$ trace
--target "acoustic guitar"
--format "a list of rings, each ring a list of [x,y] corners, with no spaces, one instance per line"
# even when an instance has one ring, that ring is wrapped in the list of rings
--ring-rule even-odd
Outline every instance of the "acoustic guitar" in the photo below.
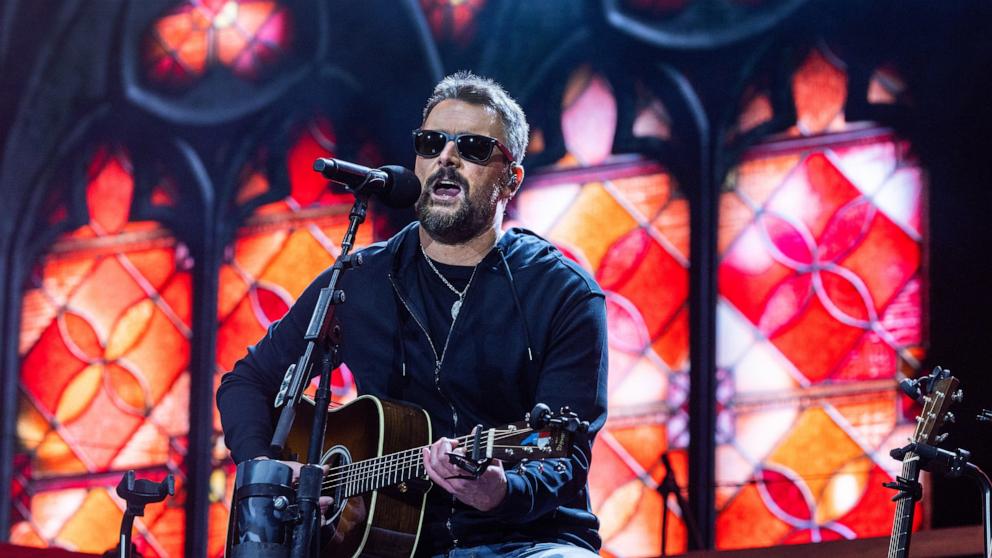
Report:
[[[422,450],[433,442],[430,417],[419,408],[366,395],[328,412],[322,462],[330,471],[324,476],[322,494],[334,498],[333,508],[326,514],[327,523],[321,530],[321,553],[323,557],[410,557],[417,548],[427,491],[431,488],[422,460]],[[545,405],[538,405],[524,421],[497,428],[475,429],[471,435],[457,439],[469,457],[499,459],[508,465],[528,460],[562,457],[569,455],[574,434],[589,427],[566,408],[554,415]],[[311,400],[304,398],[310,405],[301,405],[287,442],[286,460],[307,455],[314,407]],[[238,498],[235,492],[228,534],[226,556],[231,557]]]
[[[910,394],[923,404],[923,410],[916,419],[917,423],[909,442],[931,445],[940,441],[938,433],[945,421],[953,421],[948,410],[952,403],[961,399],[961,392],[955,392],[959,381],[946,371],[937,366],[929,376],[919,381],[911,383]],[[908,558],[912,527],[916,501],[921,497],[918,480],[920,472],[920,458],[912,451],[906,451],[902,457],[902,470],[895,483],[885,483],[886,487],[899,489],[900,493],[893,498],[897,502],[887,555],[888,558]]]

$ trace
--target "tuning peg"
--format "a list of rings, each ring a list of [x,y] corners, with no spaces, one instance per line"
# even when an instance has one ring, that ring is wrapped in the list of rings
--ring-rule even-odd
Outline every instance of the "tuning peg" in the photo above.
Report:
[[[545,404],[539,402],[527,416],[528,425],[535,430],[540,430],[546,427],[551,417],[551,413],[550,408]]]
[[[949,412],[945,413],[945,422],[952,424],[956,423],[956,418],[954,414],[952,412]]]
[[[959,389],[954,392],[954,393],[951,398],[955,403],[959,403],[963,402],[964,396],[963,390]]]
[[[935,438],[935,444],[939,445],[939,444],[943,443],[948,437],[949,435],[950,434],[945,432],[939,435]]]

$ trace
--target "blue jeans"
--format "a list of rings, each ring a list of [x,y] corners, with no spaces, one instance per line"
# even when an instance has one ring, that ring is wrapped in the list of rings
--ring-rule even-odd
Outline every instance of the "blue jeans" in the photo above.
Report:
[[[599,558],[598,554],[587,549],[564,543],[545,542],[537,543],[508,542],[462,548],[458,547],[452,549],[446,554],[440,554],[431,558],[584,558]]]

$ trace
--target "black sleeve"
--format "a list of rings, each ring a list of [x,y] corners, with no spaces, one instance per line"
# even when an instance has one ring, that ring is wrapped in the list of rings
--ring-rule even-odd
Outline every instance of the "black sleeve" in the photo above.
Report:
[[[299,358],[306,346],[304,336],[320,291],[329,282],[329,274],[325,271],[312,282],[284,317],[270,326],[265,336],[253,346],[248,348],[247,354],[235,364],[232,371],[224,375],[217,392],[217,402],[226,443],[236,463],[262,456],[277,457],[268,454],[274,427],[272,416],[274,399],[287,368]]]
[[[590,292],[568,309],[555,317],[551,342],[544,358],[536,393],[536,401],[546,403],[554,412],[565,405],[590,424],[588,435],[575,435],[571,454],[565,458],[531,461],[507,471],[508,490],[506,499],[492,512],[508,522],[517,524],[530,522],[572,500],[586,485],[593,441],[596,433],[606,421],[608,352],[605,298],[600,292]]]

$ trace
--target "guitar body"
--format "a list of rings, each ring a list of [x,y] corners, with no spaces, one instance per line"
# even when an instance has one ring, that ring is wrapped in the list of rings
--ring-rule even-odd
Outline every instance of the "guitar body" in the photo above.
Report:
[[[426,493],[400,485],[348,498],[344,508],[339,510],[335,528],[326,527],[322,542],[322,556],[327,557],[409,557],[414,553],[419,537]],[[347,450],[353,462],[386,455],[432,443],[430,420],[425,411],[403,404],[382,400],[372,396],[361,396],[348,404],[329,411],[324,446],[325,463],[335,448]],[[300,405],[301,412],[296,421],[300,428],[294,428],[287,443],[289,450],[305,457],[309,443],[309,426],[312,422],[313,405]]]
[[[422,487],[411,488],[404,484],[356,495],[335,502],[333,522],[321,529],[321,555],[326,558],[359,557],[408,558],[413,554],[418,541],[426,494]],[[370,396],[361,396],[348,404],[329,411],[323,449],[325,453],[322,461],[332,468],[346,463],[334,462],[344,456],[351,462],[357,462],[431,444],[431,429],[429,417],[423,410]],[[299,461],[307,455],[314,410],[313,402],[304,397],[305,404],[298,405],[297,416],[287,442],[284,459]],[[229,526],[227,556],[232,556],[234,523]],[[236,498],[231,511],[232,523],[236,513]],[[326,490],[323,495],[334,495]]]
[[[432,443],[431,423],[425,411],[412,406],[363,395],[347,405],[329,411],[321,461],[329,469],[322,482],[322,495],[334,498],[327,524],[319,530],[322,558],[410,558],[418,545],[429,482],[421,452]],[[286,550],[284,530],[293,523],[293,508],[285,499],[292,496],[289,466],[267,460],[240,463],[229,527],[226,555],[230,558],[249,556],[264,544],[278,556]],[[494,458],[510,464],[523,460],[562,458],[570,453],[575,432],[586,432],[589,426],[566,408],[555,414],[545,405],[538,403],[524,421],[497,428],[475,428],[471,434],[457,439],[463,452],[450,458],[470,474],[479,475]],[[304,398],[288,437],[283,461],[300,461],[300,456],[307,455],[314,410],[313,402]],[[241,509],[237,508],[243,498],[248,503]]]

